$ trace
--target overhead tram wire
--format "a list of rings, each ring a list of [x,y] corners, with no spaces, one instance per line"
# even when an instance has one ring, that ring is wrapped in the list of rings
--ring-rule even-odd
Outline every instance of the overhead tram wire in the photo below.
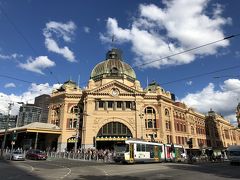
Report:
[[[211,42],[195,47],[179,52],[168,56],[163,57],[159,59],[154,60],[149,62],[140,64],[132,67],[133,68],[139,67],[142,66],[149,64],[169,58],[182,54],[198,49],[214,44],[219,43],[219,42],[239,36],[240,36],[240,33],[239,33],[237,34],[236,34],[225,37],[222,39]],[[174,83],[181,81],[186,80],[203,76],[216,73],[219,72],[228,70],[238,68],[240,67],[240,65],[236,65],[238,66],[233,66],[217,70],[210,72],[203,73],[191,76],[187,76],[187,77],[171,81],[163,83],[160,84],[163,85]]]
[[[17,27],[15,24],[8,15],[5,11],[4,8],[3,9],[1,2],[0,4],[0,9],[3,14],[7,19],[11,25],[12,25],[14,29],[26,43],[28,45],[35,55],[36,56],[38,56],[39,52],[38,54],[37,51],[35,49],[24,35]],[[57,82],[59,85],[60,83],[58,79],[57,76],[54,75],[52,71],[49,68],[45,68],[49,71],[50,75],[52,75]]]
[[[236,65],[238,66],[233,66],[217,70],[209,72],[199,74],[191,76],[186,77],[179,79],[163,83],[160,84],[163,85],[164,85],[173,83],[185,80],[187,80],[200,77],[208,75],[213,74],[224,71],[233,69],[240,68],[240,65]]]
[[[31,84],[35,82],[33,82],[21,79],[14,77],[6,75],[0,74],[0,77],[2,77],[11,79],[23,82]]]
[[[195,47],[179,52],[168,56],[145,63],[134,66],[132,66],[133,69],[137,67],[140,67],[149,64],[159,61],[182,54],[198,49],[214,44],[215,44],[222,41],[233,38],[239,36],[240,36],[240,33],[239,33],[237,34],[236,34],[225,37],[222,39],[211,42]],[[187,77],[171,81],[163,83],[160,84],[162,85],[174,83],[181,81],[186,80],[203,76],[216,73],[219,72],[228,70],[238,68],[240,67],[240,65],[236,65],[238,66],[233,66],[221,69],[220,69],[210,72],[203,73],[191,76],[187,76]],[[89,81],[86,81],[79,84],[82,84],[80,85],[84,84],[84,85]],[[131,68],[127,69],[128,70]]]
[[[161,61],[161,60],[173,57],[178,55],[183,54],[187,52],[188,52],[198,49],[214,44],[218,43],[219,42],[224,41],[228,39],[234,38],[235,37],[240,36],[240,33],[236,34],[225,37],[222,39],[211,42],[198,46],[182,51],[174,54],[163,57],[159,59],[154,60],[149,62],[144,63],[131,67],[134,68],[142,66],[149,64],[151,64],[155,62]]]

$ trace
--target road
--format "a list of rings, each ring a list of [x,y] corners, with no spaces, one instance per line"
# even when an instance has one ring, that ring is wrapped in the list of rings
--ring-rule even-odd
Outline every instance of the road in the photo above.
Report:
[[[160,163],[142,164],[126,165],[111,163],[106,163],[91,161],[93,162],[86,161],[62,159],[50,159],[46,161],[34,161],[30,160],[24,161],[0,161],[0,179],[7,180],[21,179],[28,180],[32,179],[41,180],[65,179],[70,180],[84,179],[95,180],[123,180],[121,179],[130,180],[157,180],[161,179],[168,180],[194,180],[199,179],[203,180],[207,179],[212,180],[240,179],[240,166],[232,166],[228,163],[212,163],[192,164],[170,163]]]

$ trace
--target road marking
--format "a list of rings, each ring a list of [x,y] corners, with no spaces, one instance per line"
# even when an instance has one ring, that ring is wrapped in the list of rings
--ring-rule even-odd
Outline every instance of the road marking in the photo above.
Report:
[[[28,166],[32,168],[31,169],[29,173],[31,173],[35,170],[34,167],[28,164],[22,163],[24,164],[18,165],[17,166],[17,167],[26,166],[24,167]],[[23,176],[27,174],[20,174],[22,175],[17,175],[8,177],[7,179],[12,179],[21,178],[19,177]],[[14,165],[16,165],[15,163]]]
[[[65,168],[69,171],[67,173],[60,177],[58,178],[61,179],[62,179],[66,177],[71,174],[72,170],[71,172],[71,169],[65,166],[61,165],[53,164],[52,162],[54,161],[49,161],[52,163],[48,163],[46,164],[52,165],[58,167]]]

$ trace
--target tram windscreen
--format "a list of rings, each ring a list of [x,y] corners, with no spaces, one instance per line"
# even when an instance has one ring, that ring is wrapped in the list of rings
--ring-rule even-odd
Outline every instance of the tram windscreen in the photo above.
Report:
[[[129,150],[129,145],[127,144],[116,144],[114,147],[114,151],[117,152],[128,152]]]

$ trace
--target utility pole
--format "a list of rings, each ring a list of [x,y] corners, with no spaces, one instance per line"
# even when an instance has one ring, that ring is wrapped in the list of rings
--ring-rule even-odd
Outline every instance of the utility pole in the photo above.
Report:
[[[5,146],[6,139],[7,135],[8,126],[9,126],[10,115],[11,109],[14,104],[13,103],[9,103],[8,108],[8,114],[7,121],[5,127],[4,137],[1,148],[1,157],[3,160],[3,153]]]
[[[77,120],[76,125],[76,133],[74,145],[74,152],[77,153],[78,144],[79,138],[79,128],[80,114],[80,110],[78,107],[78,113],[76,115],[77,119],[76,117]]]

